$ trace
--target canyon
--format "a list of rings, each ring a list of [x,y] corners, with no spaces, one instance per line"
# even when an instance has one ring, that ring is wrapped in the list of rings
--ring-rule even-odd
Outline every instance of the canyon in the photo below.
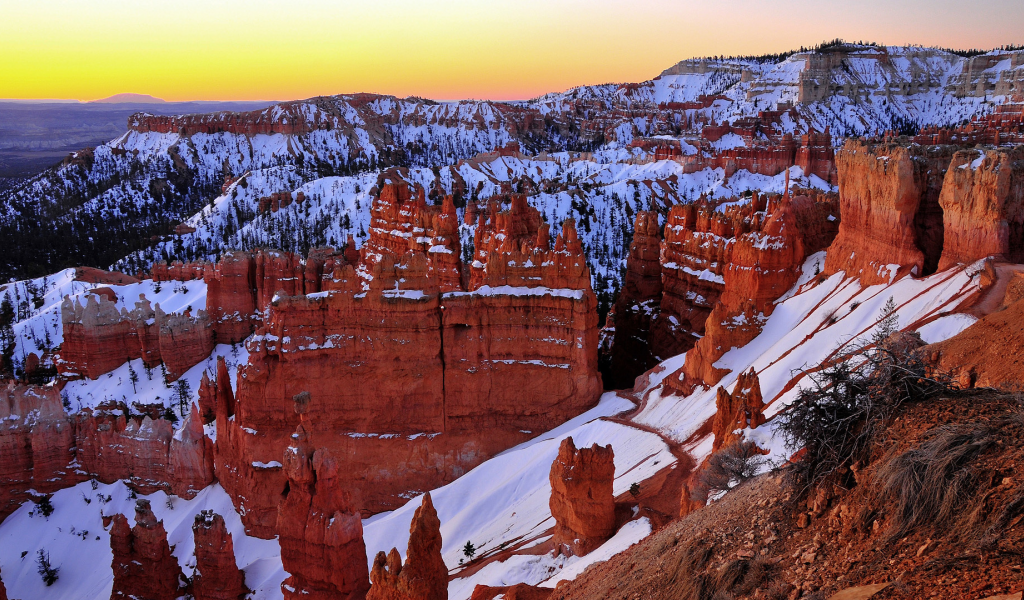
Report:
[[[589,583],[647,537],[715,510],[722,497],[706,486],[711,461],[740,446],[774,468],[796,458],[776,427],[818,370],[865,346],[888,317],[912,338],[932,369],[951,374],[962,388],[1010,386],[1021,374],[1014,360],[1024,251],[1024,104],[1018,89],[1021,51],[1000,51],[968,59],[937,51],[849,45],[761,63],[746,60],[682,62],[648,83],[581,88],[520,103],[443,103],[360,94],[282,103],[261,111],[174,116],[134,115],[124,137],[73,158],[36,184],[43,191],[62,177],[145,169],[159,162],[181,178],[148,185],[155,198],[185,192],[203,200],[168,229],[107,263],[4,284],[11,332],[0,412],[0,533],[64,528],[72,511],[103,517],[95,544],[109,547],[113,561],[97,568],[111,597],[279,598],[424,599],[575,597],[573,579]],[[931,80],[909,75],[901,94],[940,94],[949,99],[910,128],[858,105],[858,121],[836,116],[849,100],[895,93],[886,83],[847,80],[842,63],[892,75],[902,60],[932,63]],[[44,597],[61,587],[30,588],[14,550],[0,550],[0,574],[10,597]],[[110,197],[134,198],[135,189],[108,186]],[[38,512],[51,501],[58,512],[43,519]],[[76,560],[54,548],[55,562]]]

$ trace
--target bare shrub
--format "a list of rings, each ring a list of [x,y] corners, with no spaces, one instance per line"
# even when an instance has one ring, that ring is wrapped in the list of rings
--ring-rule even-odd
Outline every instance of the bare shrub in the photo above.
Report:
[[[955,388],[949,375],[935,373],[916,349],[922,343],[915,334],[892,334],[870,349],[861,349],[809,375],[811,385],[803,389],[794,403],[779,416],[779,429],[792,450],[804,449],[804,453],[796,462],[794,475],[805,491],[859,460],[868,458],[871,445],[903,403],[911,401],[923,401],[954,392]]]
[[[706,501],[709,494],[726,491],[752,478],[766,462],[766,458],[759,453],[755,444],[737,438],[721,448],[710,456],[706,464],[698,473],[695,479],[695,484],[690,497],[696,501]]]

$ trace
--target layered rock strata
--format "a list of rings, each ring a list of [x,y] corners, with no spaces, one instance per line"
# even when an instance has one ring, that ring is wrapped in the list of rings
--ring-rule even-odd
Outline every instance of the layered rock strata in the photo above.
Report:
[[[440,532],[440,522],[429,493],[423,495],[420,507],[416,509],[410,527],[410,536],[404,566],[398,550],[394,548],[386,555],[382,550],[376,554],[370,574],[371,586],[366,600],[448,600],[448,570],[441,556],[442,539]]]
[[[568,556],[582,556],[597,548],[613,535],[615,530],[615,510],[613,488],[615,471],[614,454],[610,445],[602,447],[595,443],[592,447],[576,449],[572,437],[567,437],[561,443],[558,456],[552,465],[549,477],[552,490],[549,503],[552,515],[556,522],[553,541],[558,551]]]
[[[935,273],[943,247],[943,210],[938,201],[953,149],[948,147],[925,147],[884,144],[871,145],[858,141],[848,141],[838,155],[840,208],[842,219],[835,242],[830,248],[823,271],[828,274],[844,271],[848,276],[858,276],[864,285],[887,283],[896,275],[910,273],[921,275]]]
[[[369,585],[365,546],[363,541],[361,520],[339,478],[339,463],[324,449],[313,450],[304,424],[300,424],[293,437],[293,444],[285,450],[283,470],[289,482],[278,509],[277,526],[281,548],[281,557],[284,568],[290,575],[281,586],[285,599],[332,600],[360,600],[366,596]]]
[[[955,154],[947,171],[939,200],[943,212],[944,242],[938,268],[942,270],[961,264],[969,264],[991,255],[1016,263],[1024,262],[1024,145],[1006,150],[962,150]]]
[[[435,243],[444,237],[452,206],[447,202],[426,221],[421,197],[401,186],[385,184],[381,194],[389,206],[374,208],[375,220],[359,266],[336,260],[318,293],[277,294],[267,309],[263,324],[249,343],[249,363],[239,371],[237,394],[231,394],[223,374],[202,386],[204,412],[217,400],[217,477],[237,503],[251,534],[274,536],[277,501],[288,479],[272,464],[288,444],[298,420],[290,406],[297,391],[310,391],[318,416],[306,429],[313,444],[346,459],[339,478],[353,493],[353,505],[366,512],[392,509],[405,501],[398,495],[409,489],[431,489],[452,480],[494,454],[579,413],[595,403],[602,389],[596,361],[597,329],[596,302],[580,243],[573,224],[567,221],[553,245],[536,211],[519,202],[507,214],[496,211],[483,220],[483,234],[491,241],[477,245],[479,259],[472,265],[467,288],[446,274],[435,255],[458,256],[457,248]]]
[[[195,517],[193,528],[195,548],[196,567],[192,582],[192,593],[194,600],[242,600],[247,597],[250,591],[245,584],[243,572],[236,565],[232,536],[226,529],[223,517],[210,511],[203,511]]]
[[[149,500],[139,499],[136,506],[135,527],[129,527],[127,518],[121,514],[114,514],[110,530],[110,540],[113,557],[112,563],[113,579],[112,600],[174,600],[182,595],[185,579],[177,560],[171,553],[163,523],[157,520],[151,510]]]

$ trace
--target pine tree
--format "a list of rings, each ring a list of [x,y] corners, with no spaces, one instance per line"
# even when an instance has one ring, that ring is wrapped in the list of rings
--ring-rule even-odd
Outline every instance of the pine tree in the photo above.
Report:
[[[871,340],[877,345],[883,342],[898,330],[899,324],[897,309],[897,305],[891,295],[881,310],[879,320]]]

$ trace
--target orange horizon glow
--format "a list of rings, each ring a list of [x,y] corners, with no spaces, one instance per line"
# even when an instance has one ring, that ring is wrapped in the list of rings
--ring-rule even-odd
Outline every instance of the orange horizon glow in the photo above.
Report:
[[[324,0],[298,0],[285,4],[268,0],[188,0],[135,3],[124,0],[41,0],[2,8],[0,42],[0,99],[101,99],[120,93],[147,94],[170,101],[205,100],[286,100],[344,93],[368,92],[439,99],[526,99],[580,85],[648,80],[680,60],[697,56],[776,53],[836,38],[884,43],[983,49],[1024,42],[1024,4],[1018,0],[994,0],[972,4],[968,11],[961,2],[942,0],[866,0],[856,3],[821,0],[722,0],[717,2],[588,0],[498,2],[494,0],[335,2]]]

